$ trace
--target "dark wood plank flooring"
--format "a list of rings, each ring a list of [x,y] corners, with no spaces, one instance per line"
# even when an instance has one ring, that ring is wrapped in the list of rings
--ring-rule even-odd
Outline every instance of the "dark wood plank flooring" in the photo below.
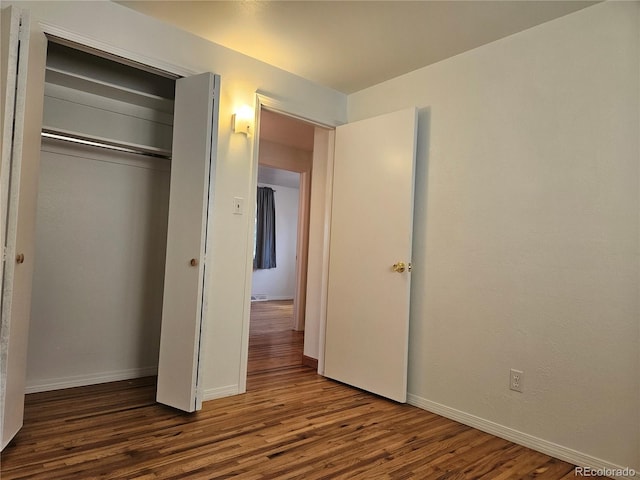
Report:
[[[408,405],[401,405],[321,377],[312,370],[300,365],[301,334],[289,332],[296,354],[288,352],[277,324],[290,325],[275,312],[287,310],[274,303],[271,313],[263,312],[265,317],[272,316],[273,321],[253,324],[250,332],[252,349],[248,393],[204,403],[202,411],[190,415],[155,403],[155,377],[27,395],[24,428],[2,454],[1,474],[2,480],[23,479],[225,479],[414,479],[523,479],[566,480],[575,478],[572,465]],[[268,351],[275,354],[277,361],[268,355]]]
[[[293,301],[269,301],[267,302],[253,302],[251,308],[248,365],[248,390],[252,389],[253,374],[261,372],[302,365],[304,333],[292,330],[293,320]]]

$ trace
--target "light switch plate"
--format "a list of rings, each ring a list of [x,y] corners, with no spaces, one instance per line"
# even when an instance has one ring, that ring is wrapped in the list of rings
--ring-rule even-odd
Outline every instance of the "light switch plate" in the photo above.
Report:
[[[239,215],[243,215],[244,213],[244,198],[240,197],[234,197],[233,202],[233,214]]]

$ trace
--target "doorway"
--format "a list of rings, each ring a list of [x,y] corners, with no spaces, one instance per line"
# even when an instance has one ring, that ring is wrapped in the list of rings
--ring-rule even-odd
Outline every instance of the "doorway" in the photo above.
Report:
[[[258,174],[258,188],[261,194],[261,201],[256,207],[256,217],[256,233],[254,245],[254,265],[251,296],[252,301],[295,300],[296,294],[297,250],[299,227],[304,228],[304,224],[299,226],[300,195],[300,173],[259,165]],[[299,330],[294,323],[292,318],[291,328]],[[270,219],[275,219],[274,223],[270,224]]]
[[[308,206],[299,210],[308,216],[309,231],[299,229],[300,235],[305,235],[305,239],[297,244],[305,246],[303,255],[299,253],[297,257],[306,261],[306,267],[296,269],[297,288],[305,294],[295,296],[303,302],[295,302],[293,315],[294,319],[303,319],[303,345],[302,364],[314,369],[320,374],[324,374],[324,336],[326,316],[326,304],[328,272],[333,158],[336,125],[334,121],[316,117],[314,113],[308,111],[300,105],[281,101],[256,92],[256,128],[257,136],[253,139],[254,153],[252,165],[254,173],[253,188],[257,186],[257,173],[260,159],[263,165],[272,158],[265,154],[264,139],[270,136],[268,121],[262,126],[263,114],[276,114],[280,117],[291,120],[292,126],[301,125],[313,127],[313,146],[309,169],[301,174],[301,198],[309,198]],[[242,349],[243,354],[239,382],[239,391],[244,392],[247,388],[247,360],[249,356],[249,340],[251,304],[250,298],[253,260],[253,248],[247,255],[246,313],[243,324]],[[254,229],[250,229],[250,242],[254,239]],[[279,129],[279,132],[287,132],[289,137],[294,136],[286,129]],[[272,167],[283,168],[281,164],[275,163],[276,158]],[[299,164],[296,168],[286,168],[294,171],[299,168]]]
[[[252,375],[262,371],[302,366],[305,322],[307,257],[308,253],[310,188],[315,126],[307,122],[271,111],[262,109],[260,113],[259,147],[257,183],[259,188],[267,189],[274,199],[275,211],[275,268],[257,268],[261,265],[254,265],[252,280],[248,364],[248,374]]]
[[[304,331],[296,331],[291,328],[291,324],[293,316],[293,300],[252,301],[250,319],[248,366],[248,391],[258,390],[262,387],[271,383],[270,379],[276,378],[280,374],[303,368],[302,362],[304,335]]]

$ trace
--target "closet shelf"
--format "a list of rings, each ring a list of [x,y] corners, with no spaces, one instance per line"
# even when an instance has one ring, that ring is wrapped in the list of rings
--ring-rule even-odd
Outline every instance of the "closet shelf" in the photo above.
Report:
[[[46,82],[71,88],[129,103],[168,113],[173,113],[174,100],[132,89],[119,85],[78,74],[65,71],[48,66],[46,69]]]

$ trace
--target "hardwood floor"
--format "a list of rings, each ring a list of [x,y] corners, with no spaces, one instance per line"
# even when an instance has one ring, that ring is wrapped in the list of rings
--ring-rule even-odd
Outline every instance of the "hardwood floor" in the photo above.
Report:
[[[224,479],[424,479],[574,479],[573,466],[563,462],[411,406],[398,404],[321,377],[294,358],[282,341],[288,335],[277,324],[287,323],[276,314],[262,312],[273,321],[257,323],[251,327],[251,344],[257,348],[252,354],[248,393],[204,403],[201,412],[186,414],[155,403],[155,377],[27,395],[24,428],[2,454],[1,474],[2,480],[21,479]],[[299,334],[292,335],[292,350],[301,348]],[[276,354],[278,361],[269,358],[268,351]]]
[[[251,389],[252,374],[264,371],[301,365],[302,361],[304,336],[303,332],[292,331],[293,319],[293,301],[269,301],[267,302],[253,302],[251,308],[248,366],[248,389]]]

